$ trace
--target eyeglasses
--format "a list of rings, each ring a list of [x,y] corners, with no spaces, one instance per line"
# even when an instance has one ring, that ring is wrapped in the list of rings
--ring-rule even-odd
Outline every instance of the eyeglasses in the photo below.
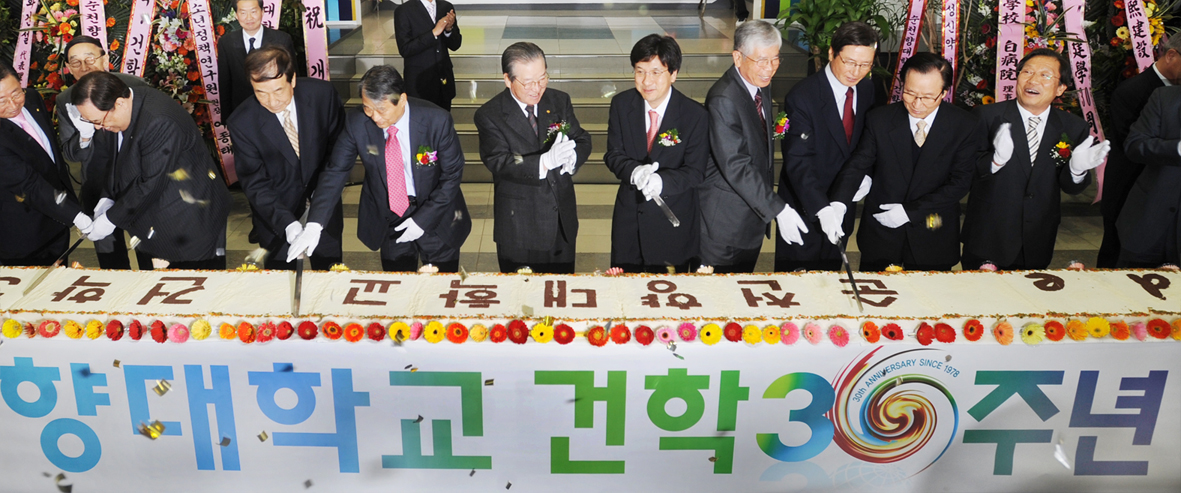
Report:
[[[636,78],[647,76],[658,77],[662,76],[668,73],[668,71],[658,69],[651,71],[646,71],[637,68],[634,72]]]
[[[920,96],[915,93],[908,91],[904,91],[902,94],[903,99],[912,102],[917,102],[923,105],[928,105],[937,102],[941,100],[944,92],[941,92],[939,96]]]
[[[780,57],[778,56],[767,58],[756,59],[749,56],[743,53],[739,52],[741,56],[753,62],[757,67],[762,68],[768,68],[777,67],[780,63]]]
[[[1058,78],[1058,75],[1052,73],[1047,71],[1038,72],[1036,73],[1032,71],[1028,70],[1022,70],[1019,74],[1019,78],[1026,78],[1026,79],[1035,77],[1035,76],[1045,81],[1052,81]]]
[[[25,94],[23,90],[18,87],[11,92],[8,96],[0,99],[0,107],[7,107],[10,103],[21,107],[24,103]]]
[[[541,78],[535,81],[523,81],[519,79],[513,78],[513,82],[520,84],[523,88],[530,89],[541,88],[546,86],[548,82],[548,74],[544,74]]]
[[[869,62],[859,63],[851,62],[843,58],[843,56],[839,54],[835,55],[847,69],[861,71],[867,70],[871,68],[874,62]]]
[[[102,55],[95,56],[94,55],[81,58],[77,58],[70,60],[67,64],[70,68],[75,69],[79,69],[90,66],[95,66]]]
[[[99,122],[94,122],[88,121],[83,117],[79,118],[85,123],[89,123],[93,125],[97,128],[101,128],[106,129],[105,122],[106,118],[108,117],[111,111],[113,111],[114,107],[112,109],[107,111]]]

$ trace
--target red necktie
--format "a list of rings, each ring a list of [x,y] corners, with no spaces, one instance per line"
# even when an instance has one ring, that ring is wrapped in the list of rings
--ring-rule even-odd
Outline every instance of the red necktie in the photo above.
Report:
[[[647,134],[647,149],[650,154],[651,149],[658,130],[658,122],[659,114],[654,110],[649,110],[648,115],[649,113],[650,122]]]
[[[851,144],[854,126],[854,113],[853,109],[854,89],[850,87],[847,91],[844,104],[843,117],[843,124],[845,132],[847,138],[847,142]]]
[[[757,90],[754,99],[755,104],[762,126],[764,136],[766,136],[767,131],[767,127],[766,116],[763,107],[763,101],[761,95],[761,90]]]
[[[23,111],[10,119],[18,124],[26,132],[45,150],[47,154],[50,152],[47,145],[41,138],[35,129],[32,123],[27,120],[24,116]]]
[[[390,210],[394,212],[401,217],[409,206],[404,173],[404,165],[401,148],[397,136],[397,129],[391,125],[388,129],[389,136],[386,143],[385,154],[387,169],[387,185]]]

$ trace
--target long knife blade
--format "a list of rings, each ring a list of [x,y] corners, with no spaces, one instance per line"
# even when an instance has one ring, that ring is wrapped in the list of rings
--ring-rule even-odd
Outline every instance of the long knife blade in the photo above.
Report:
[[[299,317],[302,288],[302,279],[304,267],[304,262],[306,258],[306,254],[301,254],[296,260],[295,282],[292,305],[292,312],[294,317]]]
[[[858,287],[852,273],[851,266],[845,251],[848,239],[846,237],[842,242],[840,250],[843,266],[845,270],[856,299],[859,311],[863,313],[864,310]]]
[[[670,209],[659,195],[655,195],[652,200],[661,210],[674,228],[680,226],[680,222],[676,215]]]
[[[45,279],[52,270],[61,265],[70,254],[75,251],[78,246],[85,240],[85,236],[82,236],[71,245],[54,263],[47,267],[26,287],[22,293],[22,296],[26,295],[30,292]]]

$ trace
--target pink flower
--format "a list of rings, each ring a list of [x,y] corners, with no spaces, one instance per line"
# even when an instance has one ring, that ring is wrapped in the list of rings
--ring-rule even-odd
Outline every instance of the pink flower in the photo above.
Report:
[[[1146,323],[1142,322],[1135,322],[1132,327],[1132,332],[1135,338],[1140,341],[1145,341],[1148,335]]]
[[[1044,6],[1045,10],[1049,11],[1053,11],[1057,8],[1053,3],[1047,2],[1046,2]]]
[[[794,323],[790,322],[785,322],[780,326],[781,338],[781,342],[786,345],[792,345],[796,343],[800,336],[800,331]]]
[[[686,322],[680,325],[678,329],[678,334],[682,341],[688,342],[695,341],[697,334],[697,329],[692,323]]]
[[[623,274],[624,270],[620,267],[610,267],[605,273],[605,275],[610,276],[617,276]]]
[[[416,340],[422,335],[423,329],[423,324],[420,322],[414,322],[410,328],[410,340]]]
[[[979,270],[984,271],[996,272],[999,268],[994,264],[990,262],[989,263],[985,263],[980,266]]]
[[[174,343],[185,343],[189,338],[190,333],[188,328],[182,324],[175,324],[168,329],[168,339]]]
[[[832,325],[828,331],[828,336],[832,343],[838,347],[843,347],[847,345],[849,341],[849,334],[841,325]]]
[[[675,336],[673,330],[668,327],[662,327],[656,330],[656,339],[662,343],[666,345],[671,342],[675,341]]]
[[[809,342],[814,345],[819,343],[823,337],[821,328],[814,323],[808,322],[803,329],[803,337]]]

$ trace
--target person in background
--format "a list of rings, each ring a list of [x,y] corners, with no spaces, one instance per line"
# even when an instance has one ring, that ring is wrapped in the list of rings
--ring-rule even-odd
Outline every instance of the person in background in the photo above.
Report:
[[[1127,155],[1130,161],[1144,163],[1144,169],[1129,192],[1117,223],[1121,244],[1118,268],[1153,268],[1170,265],[1175,270],[1181,263],[1179,244],[1181,240],[1181,214],[1177,213],[1181,205],[1181,86],[1160,87],[1152,93],[1141,114],[1129,131],[1126,146]]]
[[[450,112],[452,100],[456,95],[454,74],[449,52],[458,50],[462,43],[462,35],[456,21],[456,15],[451,3],[446,0],[406,0],[394,10],[395,35],[398,51],[404,61],[403,75],[406,85],[406,92],[409,96],[427,100]]]
[[[219,38],[217,43],[218,65],[218,87],[220,99],[222,121],[228,121],[234,110],[244,101],[253,95],[253,89],[245,67],[245,58],[251,52],[262,47],[275,45],[285,48],[294,57],[295,49],[292,39],[287,33],[262,26],[263,9],[261,0],[238,0],[235,4],[235,11],[240,29],[229,32]]]

